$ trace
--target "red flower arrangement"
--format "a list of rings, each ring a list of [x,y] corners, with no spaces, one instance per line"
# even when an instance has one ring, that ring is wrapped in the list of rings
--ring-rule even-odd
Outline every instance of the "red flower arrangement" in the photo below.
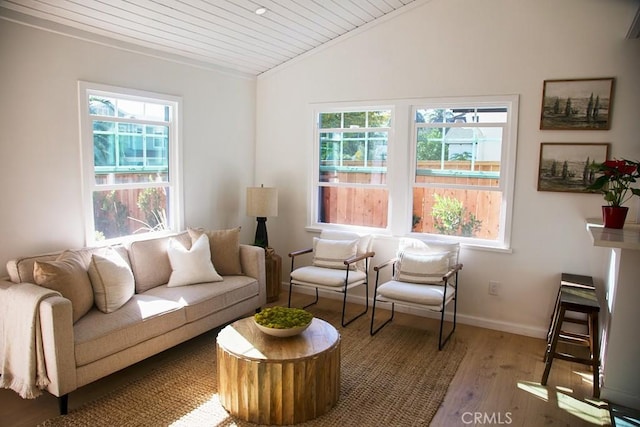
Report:
[[[590,167],[597,172],[602,173],[587,189],[598,191],[604,194],[604,198],[608,205],[614,207],[620,207],[627,201],[635,195],[640,197],[640,189],[636,188],[631,188],[631,184],[636,182],[636,178],[640,178],[640,162],[623,159],[621,160],[608,160],[599,164],[594,164]]]

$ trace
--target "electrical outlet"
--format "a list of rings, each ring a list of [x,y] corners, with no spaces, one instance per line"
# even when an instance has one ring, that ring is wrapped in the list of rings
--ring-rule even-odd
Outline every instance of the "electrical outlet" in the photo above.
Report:
[[[500,287],[500,283],[496,281],[491,281],[490,280],[489,285],[488,293],[493,296],[497,296],[499,295]]]

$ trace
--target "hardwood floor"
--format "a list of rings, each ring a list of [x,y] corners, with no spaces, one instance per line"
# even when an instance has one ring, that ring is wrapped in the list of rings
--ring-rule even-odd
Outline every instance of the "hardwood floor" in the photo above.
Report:
[[[540,381],[544,367],[542,360],[545,344],[543,340],[459,324],[453,338],[468,343],[468,352],[451,384],[441,407],[432,422],[431,426],[500,425],[529,426],[610,426],[609,412],[605,403],[591,397],[591,374],[586,366],[559,360],[554,361],[547,387],[540,386]],[[100,397],[144,375],[152,369],[185,352],[202,341],[216,335],[217,330],[208,333],[71,393],[69,400],[69,411],[85,403]],[[33,426],[58,414],[57,398],[47,393],[34,400],[22,400],[14,391],[2,389],[0,393],[0,426]],[[436,331],[439,322],[398,312],[393,322]],[[341,302],[321,297],[319,304],[324,308],[341,310]],[[275,305],[286,305],[285,293]]]

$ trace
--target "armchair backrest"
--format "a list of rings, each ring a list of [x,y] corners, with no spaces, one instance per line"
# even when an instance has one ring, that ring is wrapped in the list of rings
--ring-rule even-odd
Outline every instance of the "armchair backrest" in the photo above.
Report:
[[[442,284],[444,275],[458,263],[459,253],[459,243],[431,242],[428,243],[417,239],[406,238],[401,240],[398,248],[397,259],[394,267],[394,279],[400,281],[431,284]]]
[[[323,230],[320,235],[320,239],[337,240],[358,240],[357,247],[357,255],[361,255],[367,252],[371,251],[372,243],[371,235],[361,235],[355,232],[351,232],[332,230]],[[356,268],[361,271],[364,271],[365,267],[365,261],[358,261],[356,264]]]
[[[451,267],[459,263],[459,259],[460,243],[453,243],[438,241],[426,241],[414,238],[402,238],[398,246],[398,257],[402,251],[421,252],[446,252],[448,255],[448,266]]]

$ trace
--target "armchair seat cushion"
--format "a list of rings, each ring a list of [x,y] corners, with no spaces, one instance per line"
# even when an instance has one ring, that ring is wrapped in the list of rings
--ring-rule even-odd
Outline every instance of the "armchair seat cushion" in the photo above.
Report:
[[[441,285],[432,285],[403,282],[392,280],[378,287],[376,299],[386,301],[395,301],[423,306],[433,306],[438,310],[442,305],[443,299],[443,295],[446,291],[446,297],[447,301],[454,297],[454,288],[448,284],[445,292],[445,286]]]
[[[295,284],[316,287],[317,285],[329,287],[339,287],[344,286],[346,272],[345,268],[341,270],[337,269],[310,266],[295,269],[291,274],[291,281]],[[358,270],[354,271],[350,270],[348,280],[348,287],[366,282],[366,274]]]

